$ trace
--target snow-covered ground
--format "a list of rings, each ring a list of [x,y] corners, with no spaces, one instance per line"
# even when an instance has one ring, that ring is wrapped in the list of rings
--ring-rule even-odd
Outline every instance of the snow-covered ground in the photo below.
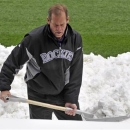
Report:
[[[129,115],[130,113],[130,52],[120,54],[116,57],[111,57],[105,58],[100,55],[95,55],[92,53],[88,55],[84,54],[84,58],[83,77],[81,91],[80,93],[79,100],[81,110],[83,110],[93,114],[95,118],[110,117],[114,116]],[[29,119],[28,104],[20,103],[13,103],[9,102],[7,103],[3,103],[0,99],[0,119],[6,118],[13,119]],[[14,80],[12,84],[12,88],[11,93],[16,96],[27,98],[26,88],[26,84],[24,82],[24,73],[25,75],[26,66],[24,66],[24,68],[16,75]],[[7,48],[1,45],[0,46],[0,71],[2,66],[2,65],[5,60],[11,51],[14,47],[14,46],[7,47]],[[57,120],[54,114],[53,116],[53,120]]]

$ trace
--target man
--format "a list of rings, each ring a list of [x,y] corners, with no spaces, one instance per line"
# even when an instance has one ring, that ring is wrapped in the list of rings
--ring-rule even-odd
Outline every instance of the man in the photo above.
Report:
[[[52,110],[47,108],[31,105],[29,105],[30,117],[32,119],[52,119],[52,113],[53,111],[59,120],[82,120],[81,115],[74,115],[77,108],[79,109],[79,105],[78,100],[81,84],[82,78],[83,59],[82,44],[82,40],[80,34],[71,28],[72,27],[68,24],[69,18],[67,9],[64,5],[56,4],[49,9],[48,12],[47,24],[37,28],[26,34],[22,42],[15,47],[3,65],[0,75],[0,89],[1,93],[0,98],[6,103],[5,97],[11,96],[10,90],[11,88],[11,84],[14,78],[14,75],[17,74],[24,64],[27,63],[27,68],[25,76],[25,80],[27,84],[27,91],[29,99],[38,101],[72,108],[74,110],[69,110],[65,112],[66,113],[56,110]]]

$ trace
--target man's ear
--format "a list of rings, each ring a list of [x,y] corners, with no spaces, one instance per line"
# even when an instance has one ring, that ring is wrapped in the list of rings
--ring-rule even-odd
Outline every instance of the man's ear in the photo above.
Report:
[[[69,21],[70,17],[68,15],[67,19],[67,23],[69,23]]]
[[[50,20],[47,16],[47,23],[50,24]]]

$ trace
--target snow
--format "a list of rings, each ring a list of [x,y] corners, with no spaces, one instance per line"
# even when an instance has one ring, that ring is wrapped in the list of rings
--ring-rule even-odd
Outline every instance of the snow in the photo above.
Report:
[[[129,115],[130,111],[130,52],[126,52],[128,53],[118,54],[116,58],[111,56],[107,58],[105,58],[100,55],[95,55],[92,53],[88,55],[84,54],[83,79],[81,89],[79,97],[79,101],[81,110],[94,114],[94,118],[99,118],[116,116]],[[15,103],[11,102],[5,103],[1,100],[0,101],[0,119],[29,119],[29,117],[28,104],[24,103]],[[26,64],[21,71],[16,75],[14,80],[11,86],[12,86],[11,93],[16,96],[27,98],[26,84],[25,83],[23,78],[24,78],[25,71],[26,69]],[[6,47],[0,45],[0,70],[5,60],[10,53],[14,46]],[[53,119],[51,120],[57,120],[57,119],[53,113]]]

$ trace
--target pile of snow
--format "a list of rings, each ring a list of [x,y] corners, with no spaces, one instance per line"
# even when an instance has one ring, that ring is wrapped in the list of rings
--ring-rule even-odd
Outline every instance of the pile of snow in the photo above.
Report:
[[[83,54],[85,55],[84,56],[83,77],[81,89],[79,97],[80,109],[88,112],[94,114],[95,118],[110,117],[114,116],[129,115],[130,111],[130,52],[129,52],[118,55],[117,57],[111,57],[105,58],[100,55],[95,55],[92,53],[88,55]],[[25,119],[29,118],[28,104],[20,103],[15,103],[7,102],[9,103],[4,103],[0,99],[0,118],[6,118],[21,119],[21,118]],[[24,66],[24,68],[16,75],[14,80],[12,84],[12,88],[11,93],[16,96],[27,98],[26,84],[25,83],[23,78],[26,70],[26,66]],[[1,68],[3,63],[14,47],[15,46],[7,47],[7,48],[1,45],[0,46],[0,70]],[[53,116],[53,120],[56,120],[55,116]]]

